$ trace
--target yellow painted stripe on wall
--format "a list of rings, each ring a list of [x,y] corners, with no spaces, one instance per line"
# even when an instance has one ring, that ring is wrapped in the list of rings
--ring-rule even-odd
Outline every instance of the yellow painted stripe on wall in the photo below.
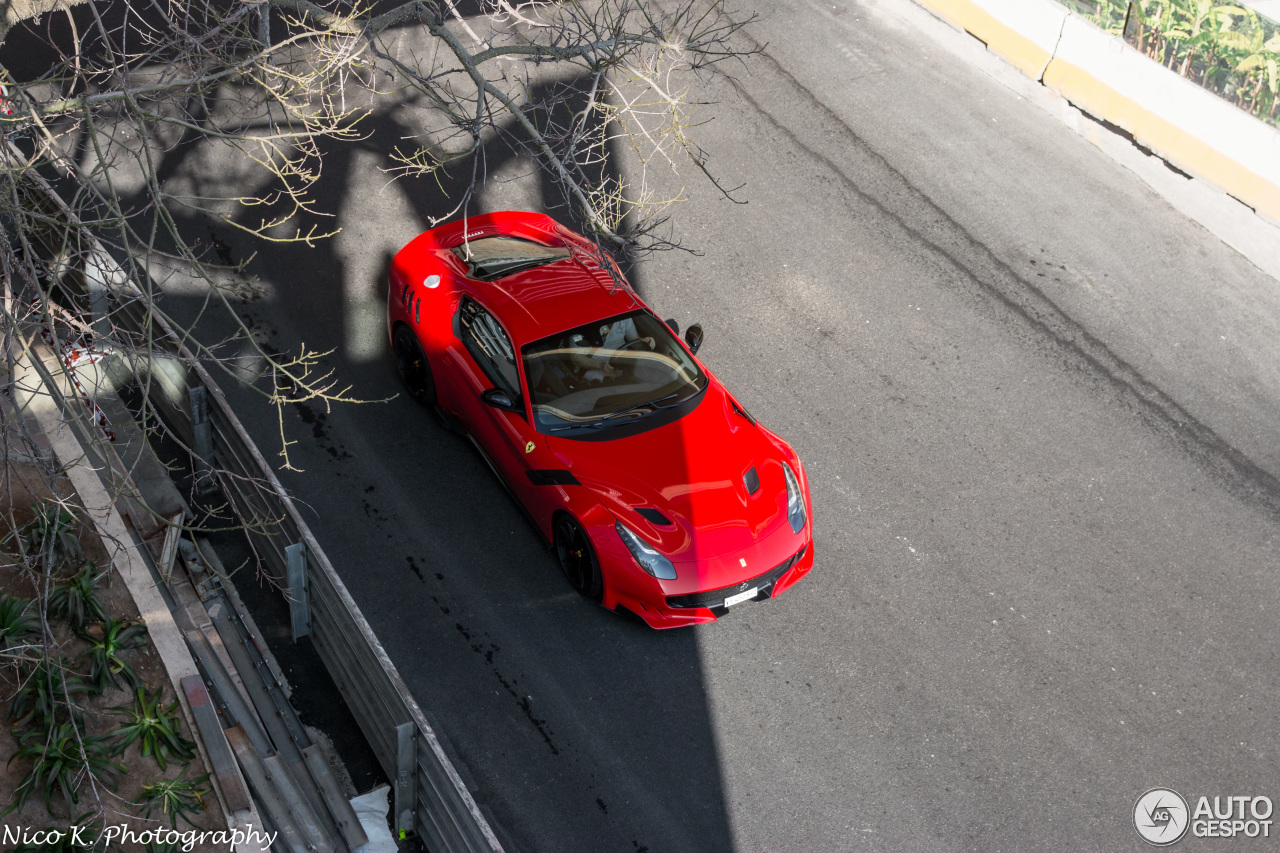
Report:
[[[1050,59],[1051,54],[1016,31],[1005,25],[970,0],[917,0],[923,5],[984,41],[989,48],[997,52],[1017,68],[1035,80]]]
[[[1055,58],[1045,71],[1043,83],[1079,107],[1128,131],[1141,143],[1184,170],[1214,184],[1269,218],[1280,222],[1280,188],[1204,142],[1124,96],[1081,68]]]

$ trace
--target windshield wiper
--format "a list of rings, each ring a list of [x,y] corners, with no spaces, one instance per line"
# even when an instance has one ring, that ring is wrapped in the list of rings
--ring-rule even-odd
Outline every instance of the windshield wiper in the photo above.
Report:
[[[657,404],[673,398],[679,396],[679,391],[661,398],[637,404],[604,417],[601,421],[608,421],[639,410],[646,407],[650,407],[649,411],[644,414],[652,414],[653,412],[665,407],[658,406]]]
[[[554,428],[550,431],[562,431],[570,429],[597,429],[602,427],[612,420],[638,411],[647,407],[650,409],[643,414],[647,415],[670,406],[658,406],[658,404],[679,396],[679,391],[658,399],[643,402],[613,413],[593,421],[581,424],[572,424]]]

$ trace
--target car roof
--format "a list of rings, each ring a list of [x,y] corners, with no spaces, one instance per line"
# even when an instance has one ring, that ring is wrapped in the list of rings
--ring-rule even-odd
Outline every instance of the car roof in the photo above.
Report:
[[[471,293],[500,320],[518,347],[555,333],[646,306],[630,286],[613,260],[591,241],[542,214],[514,211],[505,211],[470,217],[426,231],[401,251],[415,259],[426,252],[446,268],[459,291]],[[465,265],[449,251],[467,240],[496,236],[511,236],[572,249],[571,257],[488,281],[468,278]],[[609,265],[616,273],[615,278],[603,264]]]

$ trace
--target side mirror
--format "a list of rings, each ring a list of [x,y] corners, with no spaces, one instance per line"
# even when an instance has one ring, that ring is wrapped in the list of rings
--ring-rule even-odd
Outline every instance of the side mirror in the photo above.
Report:
[[[503,410],[518,412],[519,408],[506,391],[496,388],[490,388],[480,395],[483,402],[491,407]]]
[[[699,324],[694,324],[687,329],[685,335],[685,340],[691,350],[695,355],[702,345],[704,335],[702,326]]]
[[[670,328],[673,334],[679,335],[679,325],[677,321],[673,318],[664,320],[666,325]]]

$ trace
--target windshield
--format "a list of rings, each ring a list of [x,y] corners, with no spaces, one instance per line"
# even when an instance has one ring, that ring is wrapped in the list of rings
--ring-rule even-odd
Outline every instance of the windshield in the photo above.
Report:
[[[540,433],[563,433],[568,437],[637,421],[678,406],[698,396],[708,381],[695,360],[683,349],[665,324],[643,310],[629,314],[581,326],[523,347],[522,354],[535,424]]]
[[[464,242],[450,251],[467,265],[469,277],[489,281],[517,272],[568,258],[571,254],[568,248],[542,245],[528,240],[506,236],[492,236]]]

